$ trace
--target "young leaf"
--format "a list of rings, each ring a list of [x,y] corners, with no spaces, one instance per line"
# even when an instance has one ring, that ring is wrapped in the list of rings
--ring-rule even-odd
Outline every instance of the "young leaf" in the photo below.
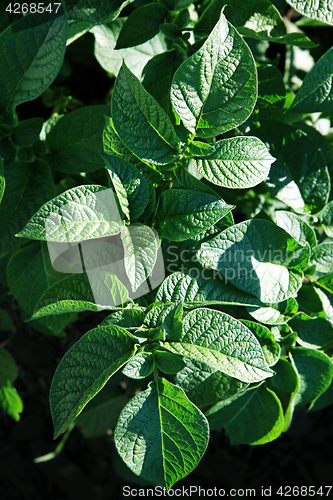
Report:
[[[275,439],[283,432],[284,424],[283,410],[280,402],[276,395],[269,389],[264,384],[259,387],[248,391],[236,399],[232,399],[218,403],[211,408],[207,413],[209,423],[212,430],[216,429],[225,428],[227,434],[231,441],[231,445],[244,444],[258,445],[267,443]]]
[[[270,192],[279,199],[298,212],[302,212],[307,208],[315,213],[325,206],[330,192],[330,180],[325,159],[319,147],[302,131],[280,122],[270,121],[262,121],[260,128],[255,130],[255,134],[270,147],[270,152],[276,159],[270,171],[266,184]]]
[[[16,236],[52,242],[79,242],[85,240],[98,238],[105,236],[118,234],[123,226],[112,190],[102,186],[92,185],[86,185],[73,188],[59,195],[43,205]]]
[[[172,336],[169,342],[159,342],[163,347],[173,353],[209,364],[212,368],[244,382],[256,382],[272,376],[273,372],[268,366],[259,343],[250,330],[239,321],[224,313],[210,309],[198,308],[187,314],[183,320],[183,333],[173,341]]]
[[[169,374],[175,374],[179,372],[184,368],[185,364],[181,357],[178,356],[166,351],[154,350],[154,358],[157,368],[164,373]]]
[[[0,346],[0,405],[4,411],[6,411],[14,420],[19,421],[20,419],[20,414],[23,410],[23,402],[12,385],[15,381],[18,375],[18,370],[15,361],[9,352]]]
[[[201,158],[193,158],[193,163],[198,172],[208,180],[214,184],[228,188],[235,189],[249,188],[258,184],[267,178],[271,164],[275,161],[264,144],[255,137],[240,137],[232,138],[219,141],[214,145],[214,152]]]
[[[144,175],[133,165],[127,161],[121,158],[101,153],[101,155],[106,165],[110,183],[115,190],[120,204],[121,209],[126,217],[132,221],[141,216],[144,212],[149,202],[149,188]]]
[[[139,327],[143,324],[144,320],[145,312],[145,308],[133,304],[132,308],[130,303],[128,308],[122,309],[107,316],[100,324],[100,326],[109,325],[115,325],[120,326],[126,328],[132,328]]]
[[[250,50],[233,26],[229,25],[223,13],[220,19],[206,41],[200,49],[186,60],[177,70],[174,77],[171,90],[171,101],[174,108],[188,130],[199,137],[212,137],[226,132],[236,127],[245,121],[250,115],[254,107],[257,96],[257,77],[253,57]]]
[[[136,352],[135,339],[125,329],[115,326],[105,326],[93,329],[86,333],[65,355],[58,366],[53,379],[50,392],[50,401],[51,411],[54,427],[54,438],[65,431],[86,405],[104,386],[111,376],[123,366]]]
[[[333,16],[331,0],[320,0],[315,2],[312,0],[288,0],[288,3],[293,7],[299,12],[303,14],[310,19],[314,19],[319,20],[325,23],[333,25]]]
[[[313,403],[329,386],[332,380],[333,372],[333,365],[329,357],[325,354],[319,351],[307,349],[300,347],[291,349],[291,354],[300,378],[300,386],[294,402],[294,406],[303,406],[308,403]]]
[[[288,323],[291,328],[297,333],[297,342],[303,347],[311,349],[327,349],[333,342],[333,326],[331,322],[321,317],[313,318],[304,313],[300,312],[293,317]]]
[[[2,67],[0,79],[0,101],[5,113],[14,111],[16,106],[21,103],[35,99],[51,84],[57,75],[62,64],[66,48],[67,30],[67,19],[63,7],[60,6],[58,13],[51,13],[47,12],[29,15],[21,18],[1,33],[0,38],[0,57],[2,61]]]
[[[168,116],[165,112],[155,100],[144,88],[140,82],[127,67],[124,62],[116,80],[112,96],[111,106],[113,123],[117,133],[122,142],[136,155],[143,160],[159,165],[164,165],[173,161],[177,158],[180,146],[176,133]]]
[[[278,361],[281,353],[281,349],[279,345],[276,341],[274,336],[268,328],[252,321],[246,320],[240,320],[255,336],[258,340],[262,348],[265,358],[267,362],[268,366],[274,366]]]
[[[218,270],[234,286],[257,297],[263,302],[280,302],[294,296],[302,283],[301,271],[308,266],[309,252],[309,247],[300,245],[282,229],[268,221],[256,219],[252,219],[233,226],[227,229],[212,239],[202,244],[198,254],[198,260],[204,266]],[[269,241],[269,246],[265,243]]]
[[[156,233],[149,227],[141,225],[124,227],[121,233],[121,237],[123,242],[125,255],[124,261],[126,272],[131,284],[134,293],[143,282],[151,275],[157,258],[158,240]]]
[[[162,378],[157,380],[157,384],[151,383],[148,389],[136,395],[124,408],[119,418],[114,435],[115,444],[122,459],[134,473],[169,490],[175,482],[188,475],[198,464],[207,447],[209,435],[209,427],[206,419],[199,409],[190,402],[181,389]]]
[[[292,112],[307,113],[329,111],[333,109],[333,93],[332,89],[333,81],[333,47],[323,55],[306,75],[300,88],[297,93],[295,98],[289,110]]]
[[[0,254],[18,246],[26,242],[15,238],[15,233],[22,228],[41,205],[54,196],[54,184],[52,174],[48,165],[44,160],[40,159],[33,162],[16,161],[7,165],[5,169],[6,187],[0,209]]]
[[[103,167],[103,162],[98,153],[102,148],[102,142],[101,137],[105,120],[104,115],[111,113],[107,105],[97,105],[95,106],[83,107],[69,113],[61,118],[47,135],[46,140],[47,147],[50,153],[46,158],[52,166],[52,169],[69,174],[84,172],[89,172]]]
[[[158,223],[157,227],[160,238],[166,238],[172,241],[184,241],[200,233],[209,228],[232,210],[233,206],[226,204],[216,196],[191,190],[170,189],[164,192],[161,197],[157,217]]]
[[[154,37],[159,31],[159,26],[163,23],[168,11],[167,7],[160,3],[148,3],[137,8],[133,11],[126,20],[119,34],[115,49],[122,49],[142,44]]]
[[[143,351],[135,354],[126,364],[122,372],[125,375],[130,378],[136,379],[140,379],[148,377],[152,373],[154,369],[154,357],[152,352],[147,352]]]

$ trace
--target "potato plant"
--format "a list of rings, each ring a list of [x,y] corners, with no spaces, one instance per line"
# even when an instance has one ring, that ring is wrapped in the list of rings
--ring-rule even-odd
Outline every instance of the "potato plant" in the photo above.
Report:
[[[110,311],[97,327],[84,334],[66,353],[55,372],[50,391],[50,405],[56,438],[77,423],[86,435],[114,430],[114,443],[122,459],[137,476],[169,489],[197,466],[207,448],[210,430],[224,429],[232,444],[260,445],[272,441],[288,430],[294,414],[303,408],[314,411],[333,403],[332,375],[333,313],[333,206],[330,177],[333,167],[331,115],[333,108],[333,47],[313,59],[309,50],[322,48],[303,33],[301,26],[333,25],[332,2],[288,1],[299,14],[299,26],[284,21],[285,1],[260,0],[192,0],[122,1],[69,0],[36,5],[7,3],[0,38],[0,234],[1,281],[5,291],[2,301],[10,295],[18,302],[22,318],[44,334],[60,337],[81,311]],[[56,95],[55,80],[65,73],[66,47],[89,31],[95,37],[95,57],[110,76],[110,102],[85,105],[68,96]],[[18,367],[7,349],[0,347],[0,405],[16,420],[24,407],[14,387]],[[50,118],[20,119],[20,105],[43,96],[45,103],[53,95],[55,105]],[[122,393],[114,380],[137,384],[130,395]],[[304,55],[312,61],[310,70],[292,65]],[[11,325],[5,309],[0,311],[4,329]],[[268,47],[280,47],[275,58],[267,58]]]

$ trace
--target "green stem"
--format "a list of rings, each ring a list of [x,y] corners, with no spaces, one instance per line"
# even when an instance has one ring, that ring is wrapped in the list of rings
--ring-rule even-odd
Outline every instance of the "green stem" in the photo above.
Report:
[[[54,451],[45,455],[38,457],[34,459],[34,463],[39,463],[51,460],[55,458],[62,450],[65,444],[75,425],[75,424],[76,423],[72,422],[63,436],[61,440]]]

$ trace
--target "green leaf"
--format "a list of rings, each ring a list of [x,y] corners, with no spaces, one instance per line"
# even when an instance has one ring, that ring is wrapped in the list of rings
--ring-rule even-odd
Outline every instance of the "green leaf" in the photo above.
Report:
[[[50,396],[51,413],[55,430],[54,438],[65,431],[86,405],[104,386],[111,376],[123,366],[136,352],[135,339],[125,329],[115,326],[103,326],[89,331],[65,354],[57,368],[51,385]]]
[[[276,106],[283,109],[286,97],[286,90],[285,85],[283,80],[283,76],[279,70],[275,66],[269,65],[261,65],[258,69],[258,78],[259,82],[258,89],[258,99],[256,105],[259,109],[262,108],[270,108],[271,105]]]
[[[300,88],[297,93],[295,98],[289,110],[293,112],[303,113],[322,112],[333,110],[333,93],[332,89],[333,81],[333,48],[331,48],[323,55],[306,75]]]
[[[210,240],[202,244],[197,256],[200,263],[204,266],[218,270],[229,282],[238,288],[257,297],[263,302],[280,302],[295,296],[302,283],[301,271],[308,266],[309,252],[309,247],[302,247],[282,229],[268,221],[256,219],[252,219],[235,225],[225,230]],[[270,242],[268,248],[266,242]]]
[[[202,158],[195,158],[192,160],[195,167],[201,175],[214,184],[231,189],[239,189],[253,187],[266,179],[271,165],[276,160],[269,153],[266,147],[261,141],[254,137],[240,137],[218,141],[214,146],[215,151],[211,154],[207,154]]]
[[[207,447],[209,435],[209,427],[206,419],[199,409],[190,402],[182,390],[164,379],[158,379],[157,384],[151,383],[148,389],[138,394],[126,405],[121,414],[115,430],[114,438],[117,449],[123,460],[134,473],[169,490],[173,484],[190,473],[198,464]]]
[[[315,350],[305,349],[301,347],[291,349],[291,354],[300,378],[300,386],[294,402],[295,406],[303,406],[308,403],[313,403],[329,386],[332,380],[333,372],[333,365],[329,357],[325,354]]]
[[[212,305],[220,303],[242,305],[252,304],[257,306],[261,302],[251,295],[240,291],[237,288],[221,279],[211,271],[206,269],[201,275],[194,277],[179,271],[174,272],[163,281],[156,295],[156,301],[167,302],[182,302],[186,306],[193,307],[205,305]]]
[[[20,414],[23,410],[23,402],[12,385],[15,381],[18,375],[18,372],[16,364],[10,353],[0,346],[0,405],[4,411],[6,411],[14,420],[19,421],[20,419]]]
[[[268,328],[252,321],[246,320],[240,320],[255,336],[259,342],[262,348],[268,366],[274,366],[278,361],[281,353],[281,349],[279,345],[276,341],[274,336]]]
[[[143,79],[142,83],[145,89],[149,92],[172,119],[174,119],[170,98],[170,90],[173,77],[175,72],[184,59],[184,55],[177,50],[173,49],[156,55],[149,60],[142,70],[142,75]]]
[[[169,374],[175,374],[179,372],[184,368],[185,364],[181,357],[178,356],[166,351],[154,350],[154,358],[157,368],[164,373]]]
[[[184,241],[209,228],[222,218],[234,208],[232,205],[228,205],[216,196],[191,190],[170,189],[164,192],[161,197],[159,207],[157,214],[158,224],[157,228],[160,238],[167,238],[172,241]]]
[[[4,177],[5,172],[3,159],[0,155],[0,204],[1,202],[4,194],[5,188],[5,184],[6,186],[5,179],[5,175]]]
[[[41,317],[55,314],[57,315],[69,312],[92,311],[98,311],[102,309],[112,309],[119,304],[125,303],[128,299],[128,293],[126,288],[118,279],[115,275],[104,271],[99,271],[95,269],[89,277],[85,274],[72,275],[56,283],[46,290],[36,305],[32,319],[36,319]]]
[[[333,342],[333,326],[331,322],[321,317],[313,318],[304,313],[300,312],[291,319],[288,323],[291,328],[298,334],[297,342],[303,347],[311,349],[324,349],[329,347]]]
[[[35,141],[39,139],[39,135],[43,125],[43,118],[33,118],[25,120],[19,122],[18,126],[14,128],[11,137],[15,145],[25,147],[32,145]]]
[[[210,309],[198,308],[187,314],[183,320],[183,330],[181,336],[177,335],[174,342],[171,336],[170,342],[160,342],[161,346],[173,353],[206,363],[217,370],[244,382],[253,382],[260,381],[272,375],[272,371],[268,366],[259,343],[250,330],[239,321],[224,313]]]
[[[110,111],[108,106],[104,105],[98,105],[80,108],[67,114],[61,118],[46,136],[46,143],[50,154],[45,157],[51,165],[53,169],[68,174],[84,172],[89,172],[103,167],[103,162],[98,152],[102,147],[102,141],[101,139],[105,120],[104,115],[109,115]]]
[[[255,134],[270,148],[270,153],[276,158],[276,162],[272,165],[266,184],[270,192],[279,199],[298,212],[302,212],[307,208],[316,212],[323,208],[327,202],[330,191],[330,181],[326,161],[319,147],[302,131],[280,122],[264,121],[259,128],[255,130]]]
[[[283,392],[292,393],[298,389],[299,380],[298,379],[298,375],[290,362],[283,358],[280,358],[278,362],[274,367],[275,375],[269,380],[275,388]]]
[[[320,272],[327,273],[332,272],[333,268],[333,243],[323,243],[316,246],[313,250],[311,258],[312,263],[316,264],[316,270]]]
[[[144,88],[140,82],[123,63],[115,84],[112,96],[111,106],[113,122],[115,128],[118,135],[124,144],[136,155],[143,160],[159,165],[164,165],[171,162],[177,157],[180,145],[177,136],[170,120],[166,113],[155,100]]]
[[[144,212],[149,202],[149,187],[144,175],[135,166],[123,159],[115,156],[111,156],[104,153],[100,153],[107,167],[107,171],[110,182],[109,186],[114,188],[120,204],[121,209],[128,219],[132,221],[141,216]]]
[[[256,320],[262,323],[270,325],[276,325],[283,324],[287,323],[289,318],[286,315],[286,305],[291,302],[295,300],[291,298],[279,303],[264,307],[247,307],[248,313]],[[295,311],[292,312],[297,312],[297,307]]]
[[[283,431],[284,423],[283,410],[280,402],[276,395],[269,389],[264,384],[259,387],[248,391],[236,399],[230,399],[216,404],[206,413],[212,430],[221,428],[225,428],[226,433],[231,441],[231,445],[246,444],[256,445],[263,444],[270,442],[277,438]]]
[[[230,398],[243,391],[247,388],[249,384],[227,375],[208,363],[194,359],[184,357],[185,367],[177,375],[176,382],[187,394],[191,401],[201,407],[207,405],[214,404],[220,401]]]
[[[321,222],[324,226],[324,230],[327,235],[329,238],[333,238],[333,201],[330,201],[318,215],[319,218]]]
[[[14,326],[14,325],[10,315],[9,316],[8,312],[2,309],[0,309],[0,331],[9,330],[15,327]]]
[[[80,428],[83,433],[84,438],[88,439],[105,435],[110,430],[115,428],[119,415],[122,409],[129,400],[129,397],[119,389],[107,383],[104,387],[85,407],[77,418],[75,422]]]
[[[252,38],[261,42],[269,42],[282,44],[291,45],[302,48],[313,48],[317,46],[317,44],[311,41],[304,33],[300,32],[295,32],[277,36],[268,36],[266,33],[262,32],[257,33],[255,30],[241,26],[238,30],[240,34],[246,37]]]
[[[142,379],[147,377],[153,372],[154,368],[154,357],[152,352],[147,352],[143,351],[135,354],[126,364],[122,372],[125,375],[130,378],[137,379]]]
[[[100,324],[100,326],[109,325],[115,325],[120,326],[126,328],[132,328],[139,327],[143,324],[145,313],[145,308],[133,304],[132,308],[130,303],[129,307],[115,312],[106,317]]]
[[[16,236],[53,242],[79,242],[85,240],[98,238],[105,236],[118,234],[123,226],[120,217],[117,205],[111,189],[102,186],[92,185],[86,185],[73,188],[59,195],[42,206]]]
[[[11,292],[18,303],[23,313],[23,319],[31,317],[34,311],[36,305],[43,294],[47,289],[58,281],[64,278],[64,275],[54,270],[52,266],[46,244],[34,243],[17,251],[11,258],[7,266],[7,282]],[[76,317],[71,314],[66,314],[58,318],[49,317],[47,318],[40,318],[38,321],[31,324],[35,329],[58,336],[64,336],[63,328]]]
[[[325,392],[321,394],[311,406],[310,410],[308,411],[317,411],[325,408],[333,404],[333,383],[331,382],[330,386],[326,390]]]
[[[333,25],[333,16],[331,0],[321,0],[317,1],[311,0],[288,0],[288,3],[293,7],[299,12],[303,14],[307,17],[311,19],[315,19],[323,22],[329,24]]]
[[[322,306],[322,310],[323,310],[326,317],[329,321],[333,322],[333,294],[325,290],[325,292],[322,290],[316,287],[315,290],[316,295],[319,296]]]
[[[43,203],[54,196],[54,184],[51,172],[48,165],[45,161],[38,159],[34,163],[19,161],[8,164],[5,169],[6,188],[0,208],[0,254],[18,246],[26,242],[13,237],[27,223],[29,219]]]
[[[147,278],[151,275],[156,261],[159,242],[156,233],[149,227],[141,225],[124,227],[121,233],[121,236],[124,246],[125,257],[124,262],[127,275],[130,281],[133,293],[135,292],[141,284],[145,282]]]
[[[111,25],[96,26],[91,31],[95,37],[95,56],[102,68],[112,75],[116,76],[124,60],[127,66],[133,73],[136,77],[140,78],[142,70],[148,61],[154,56],[168,49],[164,36],[160,34],[156,35],[154,38],[143,44],[132,48],[117,50],[113,50],[116,44],[116,40],[125,21],[124,17],[113,21]]]
[[[332,273],[326,274],[326,275],[319,278],[318,278],[316,283],[323,287],[327,291],[331,293],[333,293],[333,271]]]
[[[290,212],[285,211],[281,210],[275,212],[277,225],[282,228],[292,236],[296,241],[302,245],[305,245],[307,241],[312,249],[317,245],[317,240],[315,232],[309,224],[299,216]]]
[[[122,49],[142,44],[154,37],[159,31],[159,26],[163,23],[168,12],[167,6],[159,3],[148,3],[137,8],[133,11],[126,20],[120,32],[117,40],[116,49]]]
[[[2,67],[0,81],[0,103],[5,113],[13,112],[17,106],[21,103],[35,99],[51,84],[57,75],[62,64],[66,48],[67,30],[67,17],[62,5],[57,14],[48,12],[29,15],[21,18],[1,33],[0,38],[0,57],[2,61]]]
[[[257,96],[257,77],[253,57],[249,48],[234,28],[228,24],[224,14],[221,18],[206,41],[200,49],[186,60],[177,70],[174,77],[171,90],[171,101],[174,108],[188,130],[199,137],[212,137],[226,132],[242,124],[250,115],[254,107]]]

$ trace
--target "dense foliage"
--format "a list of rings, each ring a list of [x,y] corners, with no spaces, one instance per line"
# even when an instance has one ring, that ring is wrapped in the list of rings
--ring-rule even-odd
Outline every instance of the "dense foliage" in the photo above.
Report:
[[[333,323],[333,206],[330,176],[333,166],[331,115],[333,108],[333,49],[322,49],[291,22],[281,18],[286,2],[262,0],[213,0],[193,3],[189,0],[125,1],[68,0],[65,4],[49,3],[44,12],[16,11],[8,4],[0,36],[1,71],[0,76],[0,246],[1,280],[5,288],[2,301],[11,294],[19,304],[22,317],[43,333],[60,337],[81,311],[110,311],[97,328],[88,331],[69,349],[57,368],[50,391],[50,403],[56,438],[77,423],[87,436],[101,434],[114,427],[114,441],[119,454],[134,473],[168,489],[196,467],[206,450],[210,430],[223,428],[233,444],[260,445],[274,440],[289,428],[294,413],[307,406],[310,412],[333,403],[332,365]],[[111,106],[98,102],[87,106],[51,85],[66,74],[66,47],[89,31],[95,36],[95,57],[112,79]],[[14,385],[18,368],[8,351],[0,346],[0,404],[16,420],[24,408]],[[298,26],[332,24],[332,2],[289,1],[301,15]],[[54,107],[50,118],[20,119],[20,104],[42,97]],[[132,391],[122,392],[112,376],[121,372],[122,381],[139,381]],[[10,317],[1,309],[2,329],[10,328]],[[276,47],[275,57],[268,60],[268,47]],[[315,62],[308,49],[319,50]]]

